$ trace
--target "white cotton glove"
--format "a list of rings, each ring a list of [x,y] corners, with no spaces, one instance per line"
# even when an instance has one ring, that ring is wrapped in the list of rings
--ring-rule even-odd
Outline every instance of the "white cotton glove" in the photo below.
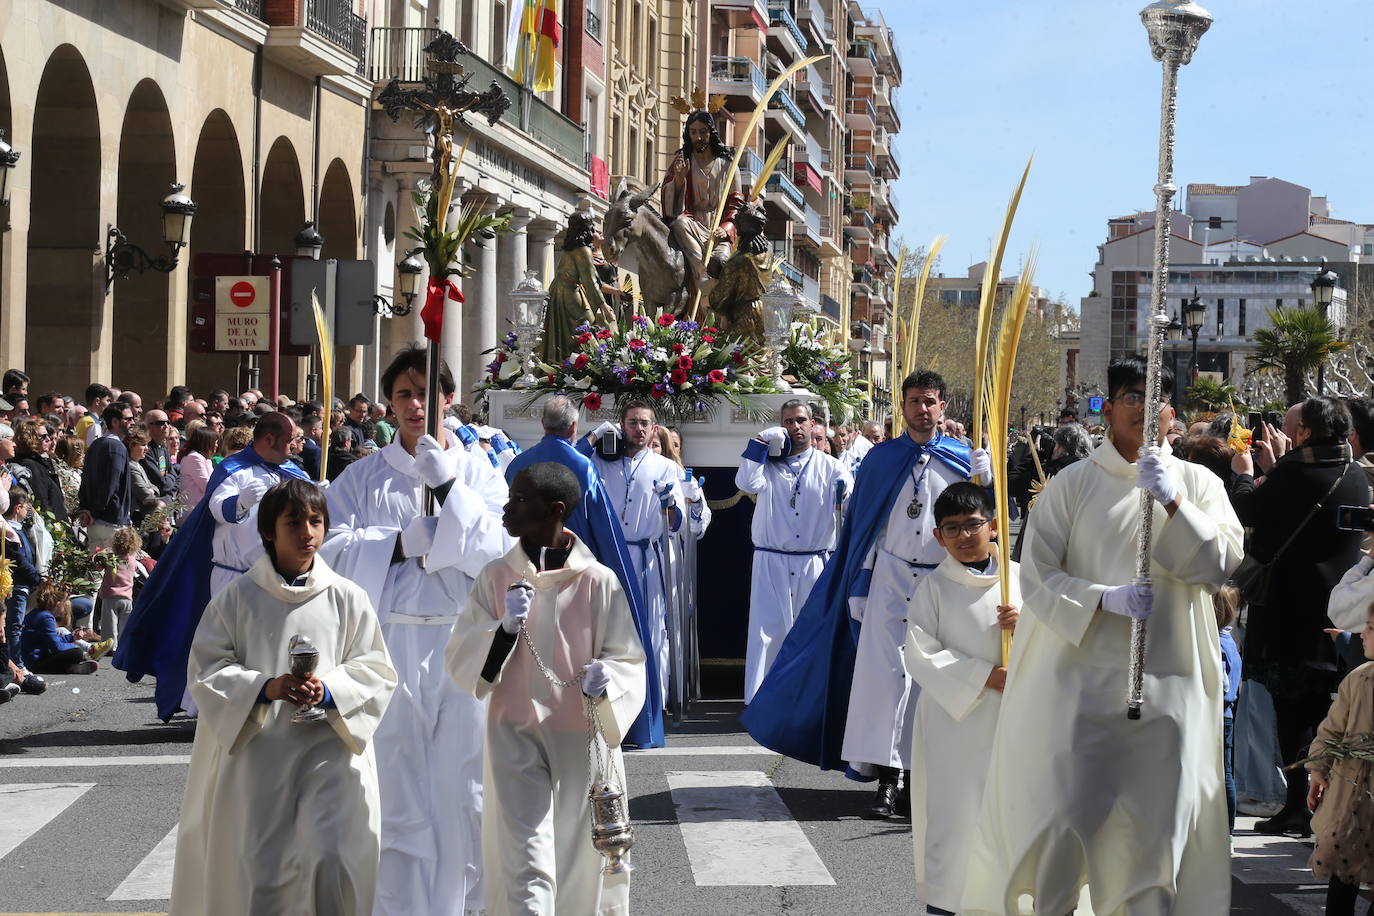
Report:
[[[757,438],[766,443],[776,444],[780,447],[785,444],[789,437],[787,431],[780,426],[773,426],[760,431]]]
[[[592,441],[599,441],[603,435],[609,432],[614,433],[619,437],[621,435],[618,426],[608,421],[603,422],[592,431],[591,436]]]
[[[418,440],[415,453],[415,465],[417,473],[424,484],[432,488],[439,487],[453,480],[456,475],[457,450],[445,449],[433,436],[426,434]]]
[[[698,478],[689,477],[685,478],[682,484],[683,495],[686,500],[690,502],[697,502],[701,497],[701,485]]]
[[[1133,619],[1146,619],[1153,613],[1153,600],[1152,587],[1145,585],[1125,585],[1108,588],[1102,595],[1100,603],[1103,610]]]
[[[978,481],[982,486],[990,486],[993,481],[993,473],[991,457],[987,450],[980,448],[975,448],[971,454],[971,479]]]
[[[253,506],[259,503],[269,488],[268,482],[261,478],[253,477],[240,488],[236,504],[238,508],[246,513]]]
[[[508,588],[505,599],[505,614],[501,621],[501,626],[505,632],[512,635],[518,632],[522,624],[526,621],[532,604],[533,588],[527,583],[522,580]]]
[[[661,509],[667,510],[672,506],[674,502],[672,494],[674,487],[673,481],[669,480],[665,481],[654,481],[653,486],[654,493],[658,497]]]
[[[1175,501],[1179,495],[1179,490],[1169,473],[1157,448],[1152,448],[1150,452],[1137,460],[1138,475],[1136,486],[1150,492],[1161,505],[1167,505]]]
[[[456,417],[450,416],[445,416],[443,420],[443,424],[446,429],[456,432],[462,425]]]
[[[410,558],[423,556],[429,553],[433,546],[439,520],[437,516],[418,516],[410,521],[401,533],[401,545],[403,555]]]
[[[610,678],[602,662],[598,659],[594,659],[586,666],[582,684],[582,690],[586,696],[593,698],[603,696],[606,692],[610,682]]]

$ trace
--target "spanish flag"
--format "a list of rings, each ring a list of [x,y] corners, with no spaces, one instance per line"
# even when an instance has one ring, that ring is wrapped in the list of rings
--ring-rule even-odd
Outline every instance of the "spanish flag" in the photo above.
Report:
[[[549,91],[555,87],[556,51],[561,42],[561,28],[557,13],[557,0],[524,0],[523,13],[517,18],[513,17],[511,31],[513,38],[510,70],[515,80],[537,92]]]

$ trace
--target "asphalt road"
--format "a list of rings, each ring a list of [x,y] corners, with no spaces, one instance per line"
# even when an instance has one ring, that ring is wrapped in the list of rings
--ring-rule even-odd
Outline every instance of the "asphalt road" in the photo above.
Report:
[[[667,751],[631,754],[627,765],[636,835],[632,900],[634,911],[689,916],[776,914],[916,914],[924,911],[914,894],[909,827],[905,821],[873,822],[861,817],[870,789],[759,749],[738,728],[736,702],[699,703],[691,719],[674,730]],[[104,667],[96,676],[51,678],[49,693],[0,705],[0,914],[165,912],[171,860],[169,834],[176,825],[194,724],[181,720],[164,725],[154,717],[150,686],[127,684],[119,673]],[[1308,850],[1300,843],[1239,833],[1233,865],[1234,913],[1286,916],[1321,913],[1323,895],[1304,866]]]

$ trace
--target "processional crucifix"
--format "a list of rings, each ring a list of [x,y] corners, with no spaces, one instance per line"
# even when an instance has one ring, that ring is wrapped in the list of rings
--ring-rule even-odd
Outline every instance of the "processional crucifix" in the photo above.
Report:
[[[432,434],[442,442],[443,430],[439,380],[441,361],[440,338],[447,301],[461,304],[462,298],[450,276],[462,274],[458,261],[464,238],[462,233],[445,229],[457,177],[453,151],[453,135],[456,124],[466,124],[465,114],[472,111],[485,116],[493,126],[512,103],[495,79],[484,93],[467,89],[473,74],[465,72],[457,57],[471,52],[449,32],[441,31],[424,49],[426,69],[419,85],[403,86],[400,77],[394,76],[376,99],[391,119],[396,122],[403,111],[417,112],[415,127],[433,137],[433,185],[422,219],[423,251],[429,270],[427,296],[421,315],[427,340],[426,419]],[[426,512],[433,512],[433,494],[426,490]]]

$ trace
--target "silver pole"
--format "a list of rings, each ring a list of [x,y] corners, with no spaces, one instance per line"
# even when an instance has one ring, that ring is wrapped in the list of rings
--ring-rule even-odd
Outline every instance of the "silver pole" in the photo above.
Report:
[[[1148,322],[1147,375],[1144,436],[1140,451],[1142,457],[1157,447],[1164,334],[1169,321],[1165,307],[1169,273],[1172,200],[1177,190],[1173,180],[1176,138],[1177,82],[1180,67],[1189,63],[1202,35],[1212,24],[1211,14],[1191,0],[1157,0],[1141,10],[1141,19],[1148,32],[1153,56],[1164,65],[1161,95],[1158,180],[1155,187],[1156,207],[1151,312]],[[1145,619],[1132,619],[1131,629],[1127,718],[1141,719],[1147,631]],[[1154,499],[1148,491],[1142,491],[1137,545],[1135,584],[1150,586],[1150,574]]]

